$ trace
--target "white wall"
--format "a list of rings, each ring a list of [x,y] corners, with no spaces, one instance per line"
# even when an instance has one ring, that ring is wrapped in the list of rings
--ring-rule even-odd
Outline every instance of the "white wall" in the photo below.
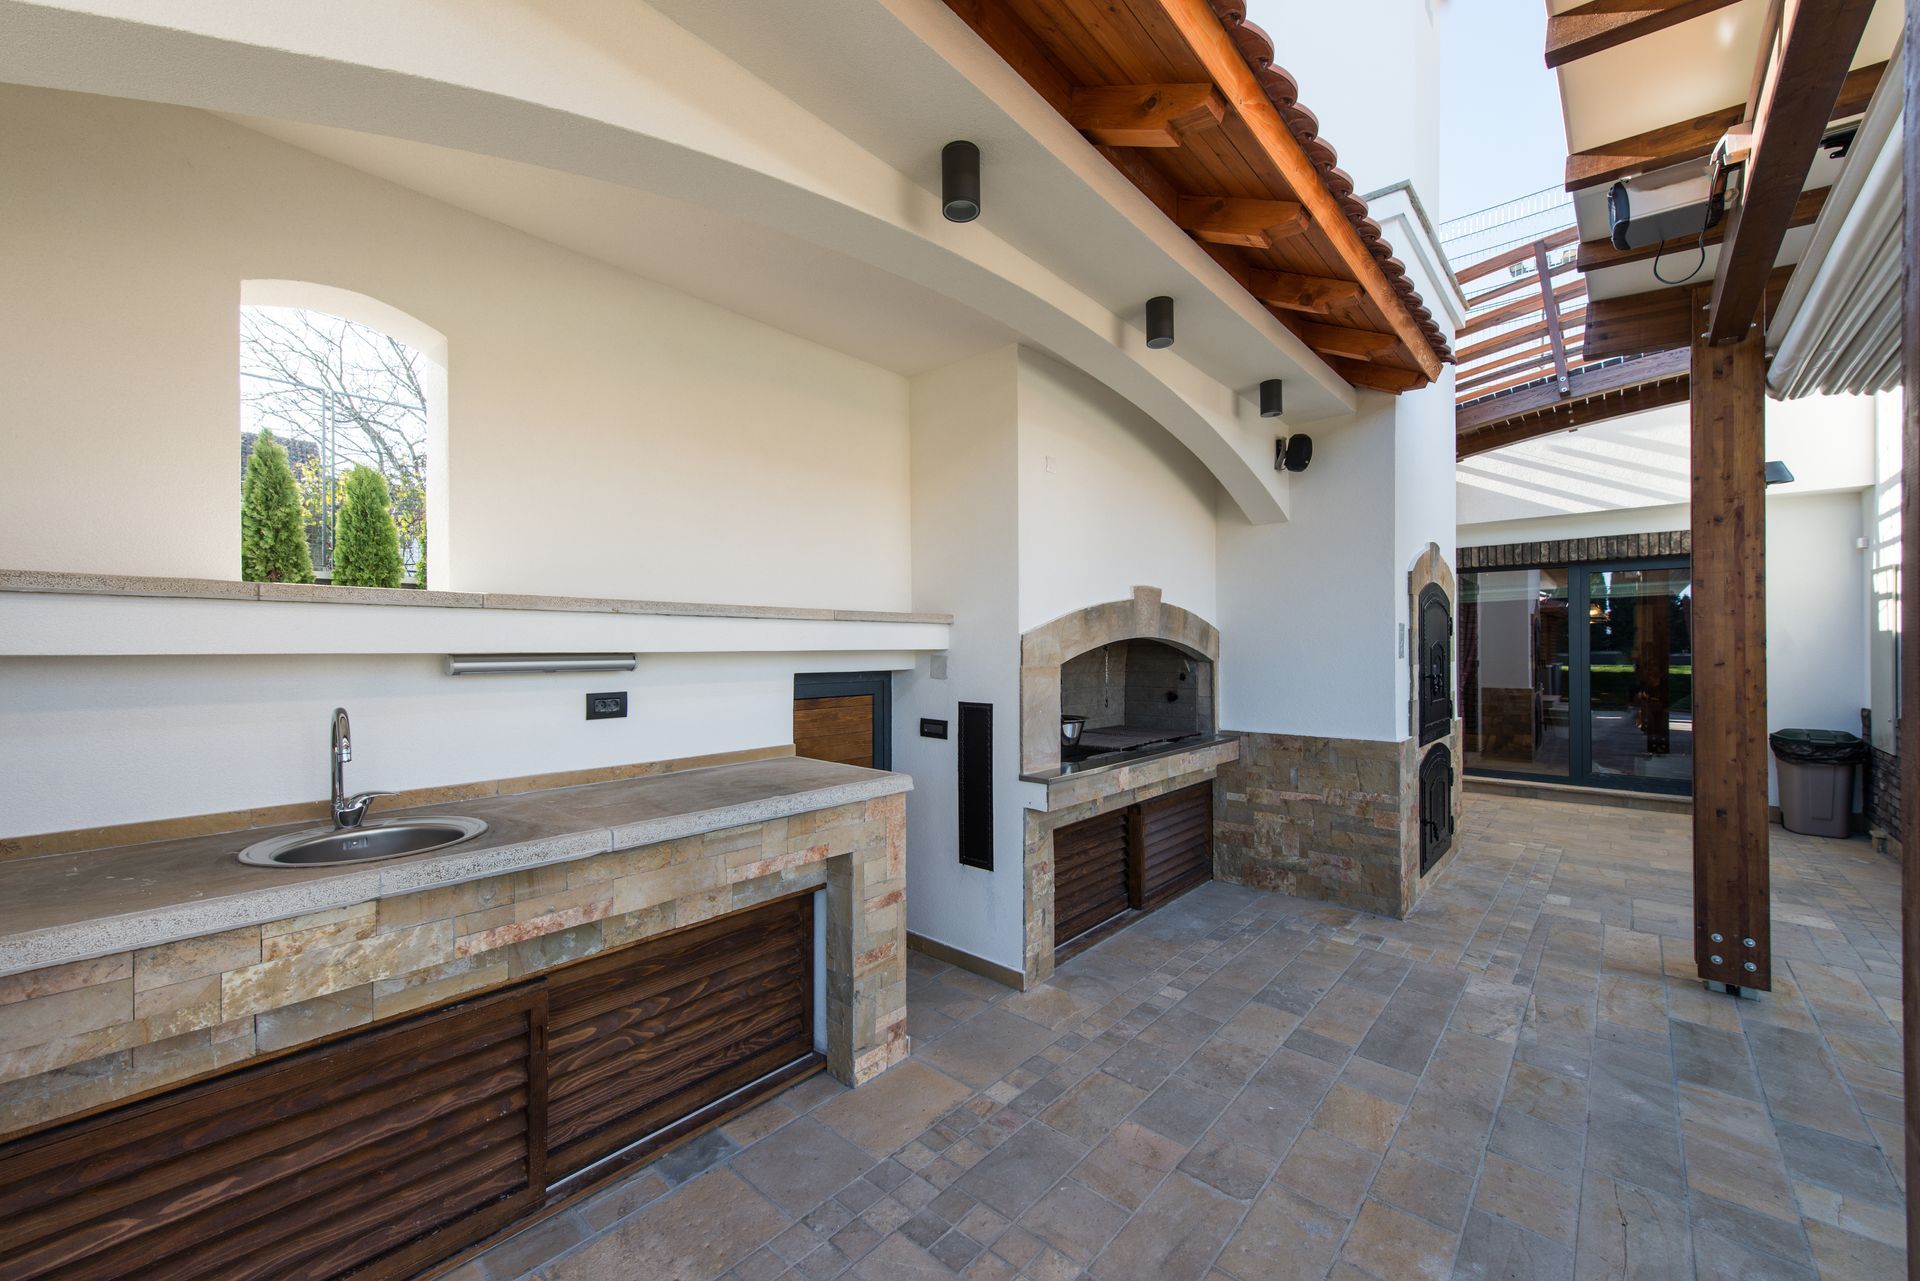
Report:
[[[1019,527],[1017,417],[1019,354],[1009,347],[912,379],[912,562],[915,607],[953,612],[950,651],[897,676],[894,683],[894,767],[916,778],[908,803],[909,930],[1016,971],[1022,967],[1024,938],[1022,865],[1023,787],[1019,783],[1018,636]],[[963,867],[957,861],[957,704],[983,702],[994,707],[994,869]],[[922,716],[948,721],[949,739],[919,737]],[[931,665],[945,659],[945,678],[933,677]]]
[[[791,742],[794,671],[867,666],[857,655],[643,655],[635,672],[450,678],[434,655],[0,659],[0,837],[322,800],[328,795],[328,718],[333,706],[345,705],[353,718],[355,757],[346,772],[351,790],[411,789],[779,745]],[[628,718],[587,722],[584,695],[611,690],[629,692]]]
[[[862,608],[903,608],[909,596],[906,386],[903,378],[198,112],[6,86],[0,89],[0,225],[0,381],[10,397],[0,448],[8,500],[0,505],[0,562],[19,568],[237,577],[237,311],[245,279],[304,279],[377,297],[447,335],[452,528],[432,531],[453,558],[444,588]]]
[[[1509,541],[1483,536],[1479,527],[1499,522],[1593,514],[1687,504],[1690,494],[1688,410],[1683,404],[1547,436],[1462,460],[1457,465],[1458,513],[1463,542]],[[1770,489],[1772,495],[1856,490],[1873,482],[1876,405],[1873,397],[1837,396],[1766,402],[1766,457],[1786,462],[1796,481]],[[1679,526],[1598,527],[1570,525],[1600,532],[1642,532]]]
[[[1901,510],[1902,495],[1901,460],[1904,424],[1902,391],[1897,389],[1876,397],[1876,460],[1874,485],[1861,493],[1862,532],[1869,540],[1869,550],[1864,559],[1869,616],[1869,677],[1873,743],[1882,751],[1895,752],[1899,704],[1897,672],[1900,638]]]
[[[1852,492],[1772,499],[1767,506],[1766,642],[1769,731],[1792,727],[1860,731],[1859,711],[1870,704],[1869,623],[1865,568],[1868,553],[1855,546],[1863,532],[1860,497]],[[1779,793],[1770,758],[1770,796],[1776,804]]]
[[[1396,403],[1391,396],[1363,394],[1358,414],[1326,430],[1316,424],[1314,457],[1308,470],[1293,477],[1291,519],[1284,525],[1255,527],[1224,501],[1218,508],[1221,727],[1234,730],[1393,741],[1406,737],[1404,679],[1389,678],[1405,664],[1397,655],[1397,621],[1405,617],[1406,566],[1399,552],[1395,504]]]
[[[1163,429],[1095,381],[1045,355],[1021,349],[1018,369],[1019,630],[1023,632],[1091,604],[1128,598],[1135,584],[1161,587],[1166,601],[1214,622],[1216,612],[1215,515],[1217,484],[1201,463]]]
[[[1298,81],[1301,102],[1318,117],[1322,135],[1338,150],[1340,167],[1353,175],[1358,193],[1370,192],[1409,179],[1430,208],[1439,208],[1439,32],[1432,0],[1248,0],[1246,16],[1273,37],[1277,63]]]

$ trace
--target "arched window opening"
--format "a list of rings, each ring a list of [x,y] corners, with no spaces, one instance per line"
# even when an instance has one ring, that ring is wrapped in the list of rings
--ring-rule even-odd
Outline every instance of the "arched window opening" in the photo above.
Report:
[[[243,496],[243,577],[267,579],[290,577],[277,563],[253,554],[263,499],[246,493],[249,462],[262,433],[268,431],[285,451],[314,581],[422,587],[428,582],[427,552],[434,529],[429,518],[430,458],[441,475],[445,460],[433,457],[436,435],[444,442],[444,408],[431,402],[444,394],[443,350],[422,350],[436,336],[368,298],[295,282],[249,282],[240,311],[240,455]],[[389,314],[405,322],[390,328],[413,328],[414,343],[374,325],[335,312],[355,307],[321,308],[350,299],[366,304],[356,309],[379,320]],[[368,513],[379,488],[360,469],[376,474],[387,490],[386,523]],[[283,481],[278,492],[283,513],[288,500]],[[443,509],[444,495],[434,495],[434,507]],[[360,505],[343,521],[357,494]]]

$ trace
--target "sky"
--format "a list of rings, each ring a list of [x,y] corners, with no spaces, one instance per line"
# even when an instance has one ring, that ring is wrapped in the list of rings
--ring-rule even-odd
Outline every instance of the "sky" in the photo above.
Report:
[[[1540,0],[1432,0],[1440,19],[1440,189],[1433,213],[1444,221],[1562,183],[1565,141],[1555,76],[1544,66],[1545,7]]]

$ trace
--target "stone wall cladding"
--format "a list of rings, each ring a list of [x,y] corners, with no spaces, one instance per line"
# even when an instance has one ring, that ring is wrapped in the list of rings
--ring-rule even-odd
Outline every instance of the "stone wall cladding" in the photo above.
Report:
[[[1319,899],[1399,917],[1411,907],[1418,874],[1417,748],[1413,743],[1242,733],[1239,760],[1221,766],[1216,791],[1216,877],[1251,887]],[[1406,856],[1412,850],[1411,874]]]
[[[0,978],[0,1134],[39,1126],[380,1020],[518,981],[557,966],[793,893],[826,887],[828,1069],[846,1084],[861,1084],[905,1056],[905,807],[897,795],[377,901]]]
[[[1691,555],[1691,530],[1671,531],[1537,542],[1458,547],[1456,555],[1460,571],[1530,567]]]

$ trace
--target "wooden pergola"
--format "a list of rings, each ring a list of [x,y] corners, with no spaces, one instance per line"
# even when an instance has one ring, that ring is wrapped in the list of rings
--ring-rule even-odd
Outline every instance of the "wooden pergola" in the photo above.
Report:
[[[1398,394],[1428,385],[1452,357],[1443,332],[1388,245],[1286,72],[1275,64],[1273,41],[1230,0],[946,0],[949,6],[1172,222],[1189,235],[1282,325],[1351,385]]]
[[[1577,363],[1565,358],[1547,377],[1460,404],[1457,426],[1462,455],[1664,404],[1687,402],[1690,411],[1694,680],[1693,841],[1696,968],[1710,986],[1739,992],[1771,989],[1763,405],[1768,373],[1767,325],[1801,262],[1809,237],[1795,232],[1819,221],[1844,156],[1847,124],[1864,112],[1885,74],[1902,13],[1892,0],[1758,0],[1550,0],[1546,61],[1559,75],[1572,149],[1564,175],[1578,218],[1573,269],[1585,284]],[[1605,234],[1605,192],[1616,180],[1707,169],[1708,157],[1730,129],[1751,137],[1751,147],[1723,221],[1684,243],[1619,250]],[[1920,1178],[1920,987],[1920,875],[1902,877],[1909,1276],[1920,1281],[1920,1224],[1913,1200]],[[1904,366],[1920,368],[1920,220],[1910,197],[1904,214]],[[1908,849],[1920,848],[1920,716],[1908,715],[1899,730],[1902,835]],[[1920,174],[1916,61],[1905,64],[1905,183],[1911,193]],[[1920,397],[1908,394],[1902,477],[1906,495],[1920,494]],[[1693,80],[1669,88],[1648,83],[1646,67],[1694,67]],[[1908,499],[1902,511],[1903,546],[1920,548],[1920,503]],[[1902,593],[1902,631],[1920,636],[1920,591]],[[1902,680],[1920,689],[1920,644],[1902,646]],[[1915,16],[1907,10],[1907,48],[1914,48]]]

